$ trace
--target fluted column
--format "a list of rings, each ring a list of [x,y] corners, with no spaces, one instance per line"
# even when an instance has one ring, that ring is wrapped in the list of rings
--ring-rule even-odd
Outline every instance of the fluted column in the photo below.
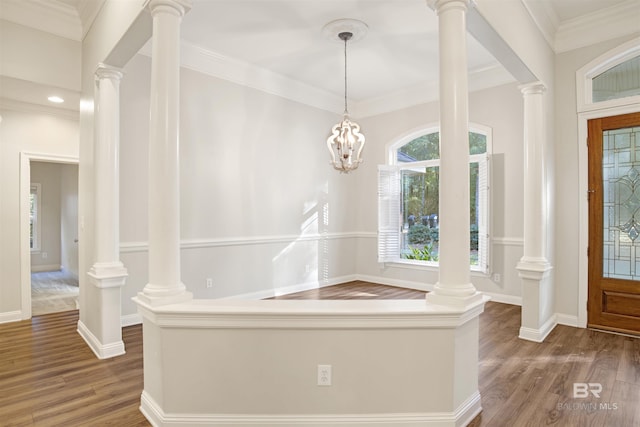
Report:
[[[88,341],[98,357],[105,358],[116,356],[124,353],[124,346],[121,333],[121,288],[124,284],[127,276],[127,271],[119,259],[119,105],[119,85],[123,74],[117,69],[100,63],[95,73],[94,177],[95,217],[94,263],[88,274],[89,280],[97,289],[94,297],[81,309],[95,312],[97,322],[93,323],[92,330],[80,332],[91,337]]]
[[[180,214],[179,151],[179,78],[180,58],[179,54],[181,18],[190,7],[190,1],[182,0],[151,0],[148,5],[153,21],[151,85],[151,110],[150,118],[148,219],[149,225],[149,281],[141,295],[144,300],[152,304],[162,304],[185,300],[191,297],[181,280],[180,267]]]
[[[546,256],[546,238],[550,221],[547,214],[547,197],[545,173],[545,147],[547,127],[544,118],[544,99],[545,87],[540,81],[520,86],[524,101],[524,146],[525,151],[524,170],[524,247],[523,256],[517,266],[523,286],[522,325],[520,331],[520,338],[541,342],[555,325],[553,321],[553,292],[549,275],[551,266]]]
[[[439,225],[440,229],[439,250],[439,280],[433,292],[427,295],[427,300],[434,303],[442,304],[465,305],[480,298],[470,280],[470,269],[469,162],[467,57],[466,36],[466,16],[469,0],[434,0],[433,5],[439,18],[440,149]]]

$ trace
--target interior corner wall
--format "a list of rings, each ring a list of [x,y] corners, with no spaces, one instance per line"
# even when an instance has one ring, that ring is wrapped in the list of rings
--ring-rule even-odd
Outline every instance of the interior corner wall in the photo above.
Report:
[[[24,151],[34,153],[78,157],[78,121],[45,114],[19,112],[8,110],[0,110],[1,119],[0,126],[0,194],[0,285],[2,298],[0,298],[0,314],[21,311],[21,287],[22,279],[20,269],[20,211],[19,192],[20,170],[20,153]]]
[[[353,232],[358,226],[354,196],[357,174],[341,174],[330,166],[326,138],[341,116],[181,67],[180,142],[182,280],[195,298],[215,298],[242,295],[265,297],[280,289],[322,285],[354,278],[356,242]],[[120,88],[121,100],[120,204],[121,258],[129,273],[123,292],[123,316],[136,313],[136,306],[129,300],[147,284],[147,219],[150,58],[138,54],[126,66]],[[206,288],[206,279],[211,279],[212,287]]]
[[[39,213],[41,236],[39,250],[31,253],[31,271],[55,271],[60,269],[61,263],[61,166],[55,163],[33,161],[31,165],[31,183],[39,183],[41,187]]]
[[[61,225],[61,261],[60,263],[65,272],[76,278],[79,278],[78,259],[79,254],[78,248],[78,165],[74,164],[60,164],[61,177],[60,178],[60,199],[61,205],[60,209]]]
[[[469,122],[491,127],[493,132],[493,147],[491,155],[491,204],[490,208],[492,244],[491,251],[491,273],[501,274],[500,282],[493,281],[493,275],[472,274],[472,281],[479,290],[505,296],[506,301],[518,302],[520,295],[520,281],[515,266],[523,254],[523,188],[524,184],[523,165],[524,158],[523,145],[523,98],[515,83],[470,93],[469,98]],[[423,267],[395,264],[389,264],[384,268],[377,263],[377,165],[386,163],[386,146],[416,128],[439,122],[438,102],[434,102],[361,120],[361,126],[368,140],[364,155],[365,161],[358,171],[358,230],[360,234],[358,245],[358,260],[357,271],[359,275],[383,282],[393,282],[424,289],[437,282],[438,270]]]
[[[639,35],[636,34],[561,53],[556,56],[555,78],[556,82],[555,103],[555,150],[556,166],[555,170],[556,180],[555,212],[556,234],[555,245],[556,261],[554,266],[556,282],[556,313],[577,318],[578,312],[579,245],[580,219],[579,207],[580,203],[578,150],[581,143],[578,139],[578,122],[576,92],[576,71],[599,56]]]

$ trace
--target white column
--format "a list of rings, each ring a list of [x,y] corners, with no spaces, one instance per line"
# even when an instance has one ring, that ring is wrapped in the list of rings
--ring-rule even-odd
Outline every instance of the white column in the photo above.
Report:
[[[469,161],[467,59],[466,34],[466,14],[469,0],[436,0],[433,5],[439,17],[440,107],[440,152],[439,225],[440,229],[439,250],[439,280],[433,292],[427,295],[427,301],[440,304],[466,305],[481,298],[470,281],[470,270]]]
[[[163,304],[181,301],[192,298],[181,281],[180,264],[179,124],[179,79],[180,57],[179,52],[181,19],[190,6],[190,2],[185,0],[150,0],[149,7],[153,21],[151,86],[151,111],[150,118],[148,219],[149,223],[149,281],[141,295],[144,300],[152,304]]]
[[[127,271],[119,259],[119,100],[119,85],[123,74],[117,69],[100,63],[96,71],[95,78],[94,176],[95,214],[95,229],[94,252],[95,261],[88,274],[89,280],[97,289],[96,298],[86,303],[91,306],[80,308],[97,312],[97,322],[91,333],[90,345],[98,357],[103,358],[116,356],[124,353],[124,346],[121,333],[121,288],[124,284],[127,276]]]
[[[551,266],[546,257],[546,238],[549,226],[549,220],[547,212],[547,197],[545,173],[545,147],[547,127],[544,118],[544,98],[545,87],[540,81],[520,86],[524,101],[524,143],[525,147],[524,172],[524,254],[517,266],[523,285],[522,325],[520,331],[520,338],[541,342],[554,326],[553,320],[553,291],[549,275]]]

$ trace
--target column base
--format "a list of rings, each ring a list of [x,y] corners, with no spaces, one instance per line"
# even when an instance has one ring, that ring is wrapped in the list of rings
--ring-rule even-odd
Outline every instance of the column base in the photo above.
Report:
[[[136,299],[152,307],[155,307],[165,305],[183,303],[193,299],[193,295],[191,292],[187,292],[185,285],[181,283],[176,287],[167,289],[167,288],[151,284],[146,285],[142,292],[139,292]]]
[[[441,289],[437,283],[433,292],[428,293],[425,297],[426,301],[432,304],[444,306],[449,306],[462,309],[466,309],[479,303],[484,300],[485,296],[480,292],[476,291],[472,284],[473,291],[471,294],[468,288],[462,289]]]
[[[128,271],[121,262],[111,262],[109,263],[95,263],[91,268],[88,274],[91,283],[95,285],[98,288],[104,288],[119,287],[123,286],[128,275]]]
[[[553,330],[557,323],[554,311],[554,292],[550,273],[553,267],[544,257],[539,258],[523,257],[516,267],[522,282],[522,317],[519,338],[535,342],[543,342],[547,335]]]

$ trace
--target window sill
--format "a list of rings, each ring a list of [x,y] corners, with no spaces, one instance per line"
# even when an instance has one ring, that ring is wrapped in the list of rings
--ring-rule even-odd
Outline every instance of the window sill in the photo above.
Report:
[[[383,263],[384,264],[396,268],[400,268],[434,272],[438,272],[439,268],[439,264],[437,262],[419,261],[408,260],[402,259],[392,261]],[[470,272],[472,276],[481,277],[490,277],[489,269],[486,271],[481,270],[478,266],[477,268],[470,267]]]

